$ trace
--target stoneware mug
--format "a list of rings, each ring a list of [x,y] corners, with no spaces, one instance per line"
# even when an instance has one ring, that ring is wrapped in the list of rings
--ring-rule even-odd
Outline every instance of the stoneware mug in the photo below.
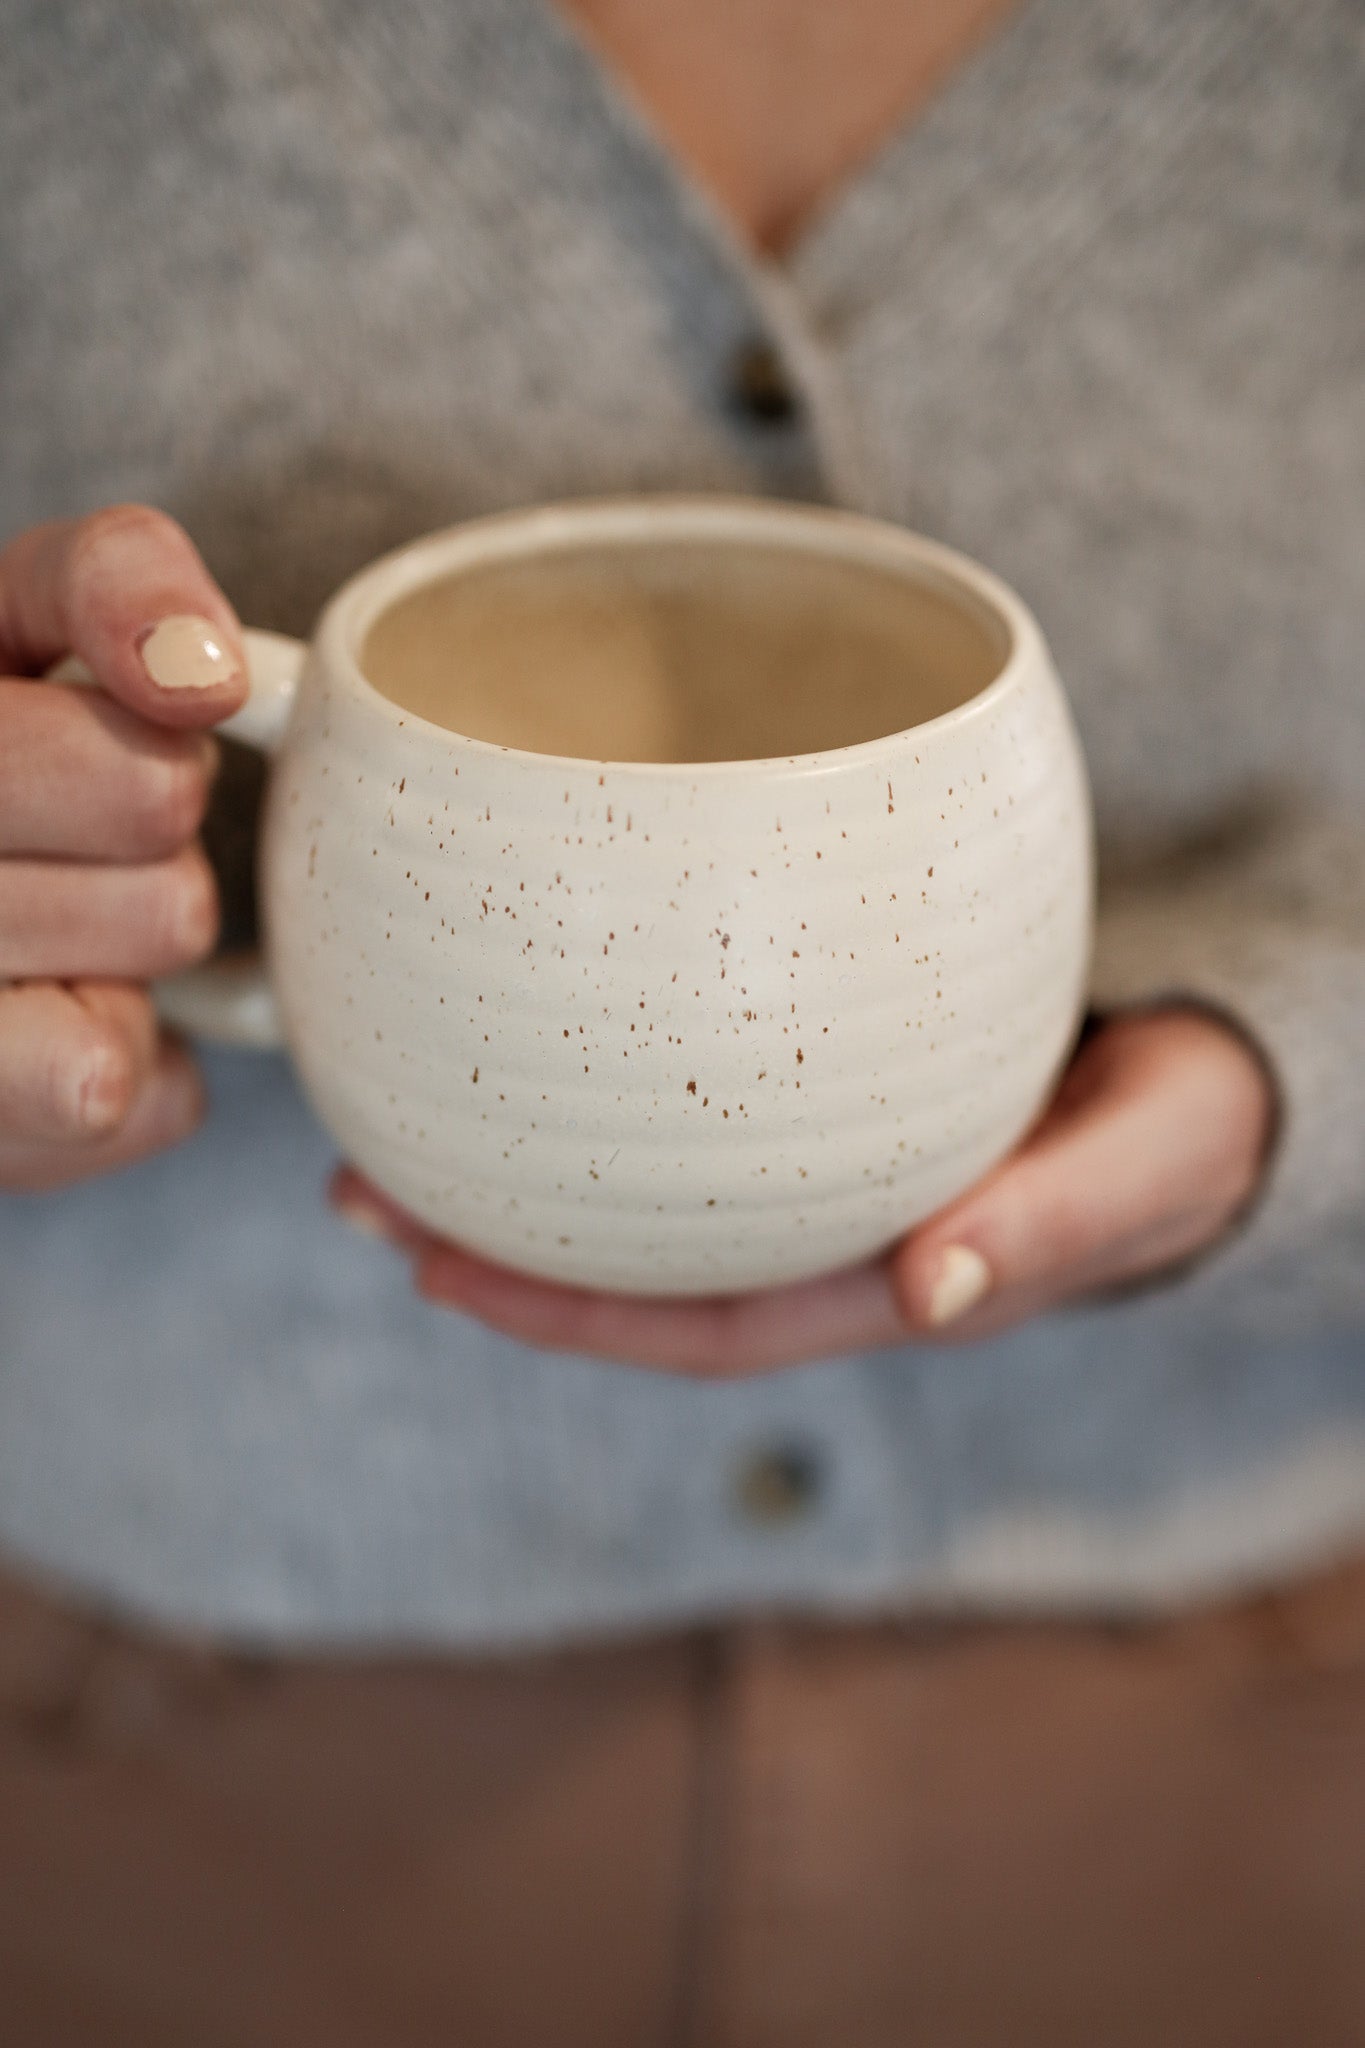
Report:
[[[1085,769],[1071,717],[1038,625],[1016,595],[974,562],[896,527],[842,512],[746,500],[668,497],[586,502],[493,517],[423,538],[362,570],[327,604],[310,645],[249,631],[250,701],[224,729],[272,754],[259,859],[264,962],[186,976],[162,989],[167,1014],[194,1032],[287,1047],[308,1098],[346,1156],[425,1224],[502,1264],[581,1286],[659,1295],[729,1292],[804,1278],[872,1255],[974,1182],[1018,1142],[1048,1099],[1074,1041],[1086,991],[1092,920],[1092,823]]]

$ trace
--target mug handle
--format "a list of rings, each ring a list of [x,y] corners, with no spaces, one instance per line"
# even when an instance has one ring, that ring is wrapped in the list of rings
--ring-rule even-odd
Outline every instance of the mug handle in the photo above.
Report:
[[[281,1050],[286,1042],[263,958],[238,954],[157,982],[152,991],[157,1011],[167,1023],[191,1035],[231,1046]],[[248,745],[270,757],[278,750],[291,714],[308,649],[305,643],[274,632],[249,628],[244,631],[250,693],[240,710],[214,728],[215,733]],[[76,657],[68,657],[46,672],[48,681],[91,685],[98,680]]]

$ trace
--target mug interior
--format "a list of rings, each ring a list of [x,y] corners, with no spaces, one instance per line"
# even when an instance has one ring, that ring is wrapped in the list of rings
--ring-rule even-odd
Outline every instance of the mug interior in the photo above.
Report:
[[[498,549],[432,573],[380,608],[358,641],[358,665],[372,687],[406,712],[473,739],[533,753],[595,762],[692,763],[778,759],[842,749],[914,727],[969,703],[1000,676],[1013,651],[1009,621],[977,592],[936,568],[838,544],[812,545],[810,514],[797,514],[789,537],[775,524],[751,534],[664,525],[562,531],[554,544]]]

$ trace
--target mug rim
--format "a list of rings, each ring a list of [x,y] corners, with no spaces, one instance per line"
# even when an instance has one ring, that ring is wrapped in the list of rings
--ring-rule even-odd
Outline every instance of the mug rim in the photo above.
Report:
[[[579,769],[688,780],[809,775],[869,762],[913,736],[926,742],[994,710],[1032,667],[1048,661],[1045,639],[1030,609],[1000,577],[958,550],[891,521],[838,507],[724,493],[661,492],[573,498],[481,515],[416,537],[370,562],[336,590],[319,619],[313,642],[330,675],[343,674],[353,696],[396,726],[409,726],[482,754],[532,764],[557,777]],[[864,741],[803,754],[700,761],[639,761],[549,753],[476,738],[410,710],[376,688],[360,665],[360,649],[371,626],[389,606],[425,585],[462,570],[573,546],[586,538],[637,542],[670,537],[760,541],[885,569],[948,595],[1004,643],[1001,665],[989,683],[961,703],[931,718]]]

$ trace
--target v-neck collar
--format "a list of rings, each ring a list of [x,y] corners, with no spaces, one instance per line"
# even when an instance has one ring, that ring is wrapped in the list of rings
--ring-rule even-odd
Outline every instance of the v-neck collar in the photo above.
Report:
[[[1215,69],[1239,36],[1239,0],[1022,0],[967,52],[947,77],[832,190],[780,252],[767,253],[750,241],[663,135],[632,89],[552,0],[501,0],[520,11],[527,27],[571,58],[607,121],[627,135],[681,209],[773,305],[811,309],[828,294],[833,276],[861,272],[864,290],[884,290],[889,224],[915,213],[925,191],[936,224],[969,245],[979,222],[983,194],[994,195],[1008,214],[1016,188],[1031,195],[1029,225],[1041,245],[1083,238],[1104,215],[1106,160],[1120,153],[1105,144],[1133,127],[1152,130],[1157,145],[1202,115],[1200,81]],[[1029,255],[1018,236],[1009,270]]]
[[[623,142],[676,210],[680,223],[719,259],[777,342],[807,400],[825,482],[835,501],[872,507],[876,501],[878,464],[855,414],[839,363],[829,350],[819,317],[827,253],[857,251],[884,287],[887,251],[877,254],[887,215],[886,198],[914,176],[911,158],[921,136],[952,116],[960,103],[969,109],[965,125],[991,121],[1000,79],[1018,69],[1018,45],[1039,13],[1074,15],[1073,0],[1017,0],[1014,8],[909,118],[898,125],[828,197],[781,253],[769,253],[751,243],[685,161],[671,148],[630,87],[610,68],[569,17],[547,0],[496,0],[499,6],[520,15],[523,29],[554,60],[571,67],[582,96],[599,111],[605,128]]]
[[[792,287],[805,269],[807,256],[830,238],[837,239],[844,215],[857,211],[865,191],[878,188],[921,126],[968,85],[987,58],[1009,65],[1009,49],[999,52],[1041,0],[1016,0],[991,30],[973,44],[931,93],[891,127],[806,215],[797,232],[777,251],[767,251],[748,237],[684,158],[675,150],[628,79],[603,57],[574,18],[549,0],[513,0],[572,45],[591,74],[597,96],[617,121],[632,128],[637,142],[687,206],[749,271],[767,278],[776,288]]]
[[[1085,260],[1096,239],[1114,232],[1134,183],[1160,179],[1180,140],[1204,123],[1221,64],[1239,61],[1245,0],[1019,0],[1011,13],[827,200],[780,257],[756,251],[568,18],[546,0],[470,0],[458,9],[427,0],[394,17],[362,0],[299,0],[315,31],[306,41],[291,8],[283,11],[299,49],[345,69],[373,134],[435,247],[443,247],[453,119],[466,101],[459,146],[475,153],[484,207],[504,172],[513,189],[529,176],[554,175],[561,160],[581,204],[609,215],[619,201],[624,261],[662,263],[681,319],[698,338],[733,348],[745,306],[785,358],[806,405],[825,485],[837,500],[877,505],[886,494],[876,428],[870,429],[859,387],[872,369],[885,401],[902,366],[944,346],[944,308],[1006,334],[1026,288],[1036,302],[1047,278]]]

